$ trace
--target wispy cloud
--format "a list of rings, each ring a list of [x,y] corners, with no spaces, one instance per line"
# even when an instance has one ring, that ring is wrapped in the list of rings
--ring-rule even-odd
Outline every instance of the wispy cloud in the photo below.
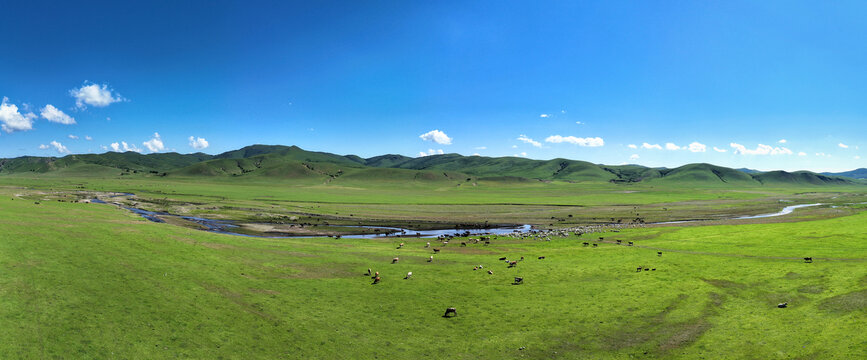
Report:
[[[787,143],[787,140],[785,139],[780,139],[778,142],[778,143],[783,144]]]
[[[641,157],[637,154],[633,154],[630,156],[630,160],[634,161],[635,160],[639,159]]]
[[[58,123],[66,125],[77,124],[74,118],[66,114],[52,105],[49,104],[41,109],[40,115],[45,119],[51,122]]]
[[[207,148],[209,145],[208,141],[204,138],[191,136],[189,138],[189,143],[190,147],[195,148],[193,149],[199,150]]]
[[[583,138],[571,136],[552,135],[545,139],[545,142],[552,143],[568,143],[578,145],[584,147],[599,147],[604,146],[604,140],[600,137],[591,137]]]
[[[485,150],[488,148],[485,146],[478,146],[480,147],[476,147],[473,149],[480,150]]]
[[[3,97],[0,107],[0,129],[8,133],[11,133],[17,131],[23,131],[32,130],[33,121],[38,117],[31,112],[23,114],[19,112],[18,107],[14,104],[10,104],[7,97]]]
[[[804,156],[808,155],[804,152],[798,152],[798,154],[796,155],[800,156]]]
[[[512,155],[515,157],[527,157],[527,153],[525,152],[520,152],[522,153],[514,154]]]
[[[546,114],[542,113],[544,114],[540,114],[540,118],[548,118],[552,116],[551,114]]]
[[[706,145],[698,142],[694,142],[685,147],[691,152],[695,152],[693,153],[700,152],[706,152]]]
[[[59,142],[55,141],[50,141],[50,146],[54,148],[58,153],[62,154],[66,154],[70,153],[70,152],[67,147],[66,147]],[[49,147],[45,145],[41,145],[39,149],[45,149]]]
[[[70,139],[75,140],[79,139],[79,136],[71,134],[69,134],[68,137]]]
[[[521,134],[517,139],[517,140],[530,144],[535,147],[541,147],[542,145],[541,143],[530,138],[525,135]]]
[[[734,150],[734,154],[749,155],[792,155],[793,153],[790,149],[783,147],[775,147],[768,145],[762,144],[758,144],[757,149],[748,149],[744,146],[740,144],[734,143],[730,143],[730,145]]]
[[[96,107],[105,107],[113,103],[127,101],[129,101],[109,88],[107,84],[100,85],[93,83],[86,82],[79,88],[70,90],[69,92],[72,97],[76,99],[76,107],[83,110],[88,105]]]
[[[724,153],[728,151],[726,149],[722,149],[717,147],[713,147],[713,150],[720,153]]]
[[[658,144],[650,144],[646,142],[644,142],[641,147],[641,148],[646,149],[656,150],[660,150],[663,148]]]
[[[429,149],[428,152],[423,152],[425,151],[420,152],[419,155],[421,157],[427,156],[440,154],[444,154],[444,151],[441,149],[436,150],[432,149]]]
[[[680,150],[681,148],[681,147],[673,143],[670,142],[665,144],[665,149],[668,150]]]
[[[91,141],[94,139],[90,136],[85,136],[85,140],[90,141]]]
[[[150,140],[143,142],[143,144],[149,151],[154,152],[159,152],[165,150],[164,144],[160,137],[159,133],[154,133],[154,137]]]
[[[634,144],[630,144],[626,146],[629,148],[632,149],[637,149],[638,147]]]
[[[445,145],[450,145],[452,142],[452,138],[448,137],[445,133],[437,129],[438,130],[433,130],[419,136],[422,140],[427,141],[432,141],[438,144]]]
[[[131,151],[140,153],[143,151],[142,150],[138,148],[133,144],[129,144],[124,141],[120,141],[122,142],[117,142],[110,144],[110,149],[111,147],[112,151],[119,152],[123,151],[124,152]]]
[[[841,148],[848,149],[849,147],[849,146],[843,143],[839,143],[838,146]]]

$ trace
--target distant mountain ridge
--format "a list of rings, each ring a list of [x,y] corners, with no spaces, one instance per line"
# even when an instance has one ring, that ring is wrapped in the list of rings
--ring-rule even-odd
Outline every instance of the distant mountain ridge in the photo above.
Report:
[[[686,165],[675,168],[650,168],[639,165],[604,165],[569,159],[535,160],[516,157],[492,157],[445,154],[413,158],[401,155],[389,154],[366,158],[353,155],[340,155],[324,152],[307,151],[295,146],[271,145],[253,145],[215,155],[199,154],[160,153],[144,155],[135,152],[71,155],[59,158],[28,156],[10,159],[0,159],[0,175],[37,174],[64,176],[109,176],[139,173],[174,177],[223,176],[271,177],[291,179],[313,179],[350,181],[367,179],[384,181],[403,180],[431,181],[480,180],[502,181],[557,180],[576,182],[608,182],[615,183],[668,182],[765,186],[790,184],[803,185],[837,185],[862,183],[836,174],[818,174],[806,171],[790,172],[780,171],[760,172],[748,169],[732,169],[704,163]]]
[[[858,168],[860,169],[850,170],[852,171],[834,173],[828,172],[823,172],[822,175],[833,176],[838,176],[847,177],[855,179],[867,179],[867,168]]]

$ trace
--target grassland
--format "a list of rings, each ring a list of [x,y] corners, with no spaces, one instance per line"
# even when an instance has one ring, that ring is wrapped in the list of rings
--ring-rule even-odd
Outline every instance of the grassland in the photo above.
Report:
[[[0,358],[480,358],[862,358],[867,356],[867,335],[862,331],[867,315],[867,239],[864,231],[863,190],[858,187],[722,187],[639,185],[558,182],[478,183],[474,186],[423,183],[339,182],[325,186],[321,182],[177,179],[36,176],[3,178],[0,190],[0,312]],[[827,202],[840,206],[804,209],[786,217],[764,220],[659,226],[547,240],[498,238],[490,246],[449,244],[428,263],[427,239],[265,239],[215,234],[167,224],[153,223],[109,205],[65,202],[93,191],[135,192],[141,204],[182,212],[263,220],[270,215],[292,213],[404,222],[484,220],[546,224],[556,217],[555,228],[639,212],[649,219],[701,218],[773,211],[788,203]],[[380,272],[383,281],[375,286],[364,274],[369,267]],[[457,307],[458,316],[447,320],[441,317],[446,307]],[[497,258],[526,258],[512,269]],[[616,246],[615,240],[633,241],[636,246]],[[524,277],[525,285],[511,285],[514,276]],[[810,265],[800,259],[808,255],[816,260]],[[657,270],[635,272],[637,265]]]

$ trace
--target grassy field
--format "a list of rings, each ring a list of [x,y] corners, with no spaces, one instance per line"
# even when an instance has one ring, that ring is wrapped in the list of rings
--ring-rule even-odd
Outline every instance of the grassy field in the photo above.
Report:
[[[134,192],[153,199],[263,207],[321,206],[321,212],[368,211],[371,218],[458,203],[520,214],[529,206],[566,205],[595,208],[601,218],[608,207],[672,205],[737,213],[756,206],[779,209],[781,200],[854,202],[862,196],[857,188],[830,188],[818,193],[797,188],[733,190],[628,188],[564,183],[517,185],[503,189],[475,190],[423,188],[359,185],[357,189],[321,189],[319,184],[256,185],[155,181],[147,179],[5,179],[0,199],[0,358],[347,358],[613,358],[864,358],[867,354],[867,242],[861,205],[803,210],[779,220],[797,222],[652,227],[545,240],[498,238],[489,246],[448,244],[436,256],[423,246],[427,239],[265,239],[215,234],[148,221],[109,205],[46,201],[85,190]],[[382,283],[372,286],[367,268],[381,273]],[[524,259],[513,269],[497,258]],[[446,307],[457,307],[457,317],[441,318]],[[510,285],[516,275],[525,278],[524,285]],[[615,245],[614,240],[633,241],[636,246]],[[638,265],[657,270],[636,272]],[[526,218],[544,217],[527,211]],[[788,301],[785,310],[775,306]],[[398,240],[407,245],[396,250]],[[815,263],[802,262],[809,255]]]

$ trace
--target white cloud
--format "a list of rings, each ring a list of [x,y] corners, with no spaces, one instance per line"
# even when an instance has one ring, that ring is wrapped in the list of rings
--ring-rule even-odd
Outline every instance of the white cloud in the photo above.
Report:
[[[552,116],[549,114],[540,114],[540,118],[548,118]]]
[[[778,141],[778,143],[783,144],[787,143],[787,140],[786,139],[782,139]]]
[[[627,147],[631,149],[637,149],[638,147],[634,144],[629,144]]]
[[[855,156],[854,157],[855,160],[860,160],[861,158],[861,157],[857,155]]]
[[[831,155],[830,154],[826,154],[822,152],[817,153],[815,155],[819,157],[831,157]]]
[[[109,148],[108,147],[104,145],[100,145],[101,149],[105,151],[107,151]]]
[[[526,152],[522,152],[518,154],[513,154],[514,157],[527,157],[527,153]]]
[[[121,152],[121,151],[125,152],[130,151],[142,153],[142,150],[138,148],[133,144],[129,144],[123,141],[119,143],[115,142],[115,143],[110,144],[111,149],[116,152]]]
[[[75,140],[79,139],[79,136],[71,134],[67,136],[69,137],[68,138]]]
[[[720,153],[724,153],[728,151],[726,149],[722,149],[715,147],[713,147],[713,150]]]
[[[545,139],[545,142],[554,143],[569,143],[577,145],[584,147],[600,147],[604,145],[604,140],[600,137],[593,137],[581,138],[572,136],[568,136],[564,137],[559,135],[552,135]]]
[[[472,156],[482,156],[478,153],[473,153]]]
[[[519,148],[517,147],[519,146],[515,145],[510,146],[514,149]]]
[[[66,125],[76,124],[76,120],[50,104],[49,104],[41,109],[40,115],[45,119],[49,121]]]
[[[39,144],[39,149],[46,150],[44,149],[49,149],[50,147],[49,145],[45,144],[41,144],[40,146]]]
[[[706,152],[706,146],[707,145],[696,142],[692,142],[687,148],[688,150],[692,152]]]
[[[633,161],[638,159],[641,157],[637,154],[633,154],[630,156],[630,160],[634,160]]]
[[[428,152],[423,152],[425,151],[420,152],[419,155],[421,157],[427,156],[440,154],[444,154],[444,151],[441,149],[436,150],[432,149],[429,149]]]
[[[521,134],[517,139],[517,140],[530,144],[535,147],[541,147],[542,145],[541,143],[530,138],[525,135]]]
[[[735,154],[748,155],[792,155],[793,153],[790,149],[783,147],[773,147],[769,145],[762,144],[758,144],[758,147],[755,149],[748,149],[744,146],[740,144],[734,143],[730,143],[730,146],[735,149],[734,152]]]
[[[804,152],[800,152],[796,155],[801,156],[805,156],[808,155]]]
[[[149,151],[154,152],[159,152],[165,150],[165,146],[158,133],[154,133],[154,137],[150,140],[143,142],[143,144]]]
[[[583,125],[586,124],[580,121],[576,121],[576,124],[581,125]]]
[[[2,122],[0,129],[8,133],[31,130],[34,121],[37,117],[33,112],[24,114],[20,113],[16,105],[8,103],[8,98],[4,97],[0,106],[0,122]]]
[[[65,147],[65,146],[60,143],[56,141],[52,141],[51,140],[50,145],[55,148],[57,152],[63,154],[67,154],[71,152]]]
[[[673,143],[669,143],[671,142],[665,144],[666,151],[667,150],[680,150],[681,148],[681,147]]]
[[[849,146],[843,143],[839,143],[838,146],[841,148],[848,149],[849,147]]]
[[[90,136],[85,136],[85,140],[90,141],[91,141],[94,139]]]
[[[189,145],[193,148],[199,150],[207,148],[209,145],[208,141],[206,139],[199,137],[197,138],[193,136],[189,136]]]
[[[485,150],[488,148],[485,146],[478,146],[480,147],[476,147],[473,149],[480,150]]]
[[[118,94],[112,94],[113,89],[109,89],[107,84],[100,85],[86,82],[79,89],[73,89],[69,91],[70,95],[76,99],[76,106],[80,109],[85,109],[87,104],[96,107],[105,107],[113,103],[127,101],[127,100]]]
[[[660,150],[663,148],[659,145],[657,144],[650,144],[646,142],[642,144],[641,148],[648,149],[653,149]]]
[[[450,145],[452,142],[452,138],[448,137],[445,133],[439,130],[433,130],[419,136],[423,140],[428,141],[432,141],[439,144],[444,145]]]

